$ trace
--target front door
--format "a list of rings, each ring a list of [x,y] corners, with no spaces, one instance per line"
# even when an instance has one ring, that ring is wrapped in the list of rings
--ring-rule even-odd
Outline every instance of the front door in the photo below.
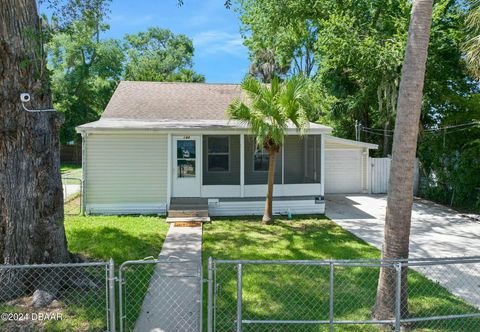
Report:
[[[200,176],[201,162],[200,137],[196,136],[174,136],[173,143],[173,156],[172,160],[174,164],[172,168],[174,173],[173,176],[173,197],[200,197]]]

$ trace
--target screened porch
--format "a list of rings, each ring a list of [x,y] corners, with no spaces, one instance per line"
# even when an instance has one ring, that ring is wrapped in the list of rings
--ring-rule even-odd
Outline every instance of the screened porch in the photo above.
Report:
[[[202,135],[202,156],[201,197],[261,197],[265,195],[268,175],[269,156],[267,151],[257,145],[253,136],[244,134],[238,135]],[[316,195],[323,196],[322,173],[322,135],[307,135],[302,137],[297,135],[286,135],[281,149],[277,155],[275,163],[275,178],[274,197]]]

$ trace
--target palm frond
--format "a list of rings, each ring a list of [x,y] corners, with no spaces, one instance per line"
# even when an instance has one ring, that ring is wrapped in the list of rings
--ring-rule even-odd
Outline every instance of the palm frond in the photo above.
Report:
[[[231,119],[239,120],[249,125],[258,145],[261,146],[267,141],[273,141],[278,147],[282,144],[284,136],[288,128],[289,124],[293,123],[297,128],[299,133],[302,135],[306,134],[309,125],[308,116],[308,112],[312,102],[307,91],[306,86],[305,79],[300,77],[296,77],[280,82],[277,78],[273,79],[270,85],[263,84],[252,77],[247,77],[242,83],[242,88],[249,100],[246,104],[238,100],[233,101],[228,110],[228,114]]]
[[[480,79],[480,3],[476,3],[470,8],[470,12],[468,16],[466,21],[468,34],[467,35],[467,41],[463,44],[463,48],[465,52],[465,57],[467,62],[469,66],[470,72],[478,79]]]

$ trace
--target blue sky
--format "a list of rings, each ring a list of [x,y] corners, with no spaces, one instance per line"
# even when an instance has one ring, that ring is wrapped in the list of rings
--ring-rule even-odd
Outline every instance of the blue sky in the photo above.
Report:
[[[239,32],[239,21],[237,13],[224,7],[224,0],[184,0],[184,6],[178,6],[177,0],[113,0],[111,4],[111,11],[109,20],[110,30],[105,33],[104,38],[121,38],[127,33],[133,33],[146,30],[149,26],[156,26],[169,29],[176,34],[184,34],[193,40],[195,50],[194,59],[194,70],[206,76],[206,81],[212,83],[239,83],[247,72],[249,65],[247,48],[243,45],[243,41]]]

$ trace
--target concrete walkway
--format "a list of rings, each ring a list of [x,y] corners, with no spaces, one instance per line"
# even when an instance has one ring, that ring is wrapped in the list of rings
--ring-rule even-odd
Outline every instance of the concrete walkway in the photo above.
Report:
[[[480,256],[480,222],[471,220],[444,206],[425,200],[416,199],[413,206],[410,248],[410,257],[419,258],[474,256]],[[326,215],[335,222],[345,229],[378,248],[382,248],[386,207],[386,195],[328,195],[326,202]],[[463,298],[470,303],[480,308],[480,263],[465,265],[452,265],[421,267],[415,268],[432,280],[439,282],[454,294]]]
[[[134,331],[143,332],[152,331],[156,332],[191,331],[200,332],[200,322],[201,302],[200,285],[201,277],[200,273],[202,238],[202,227],[175,227],[171,224],[158,259],[166,262],[157,264],[144,300],[142,305],[141,312],[136,322]]]

